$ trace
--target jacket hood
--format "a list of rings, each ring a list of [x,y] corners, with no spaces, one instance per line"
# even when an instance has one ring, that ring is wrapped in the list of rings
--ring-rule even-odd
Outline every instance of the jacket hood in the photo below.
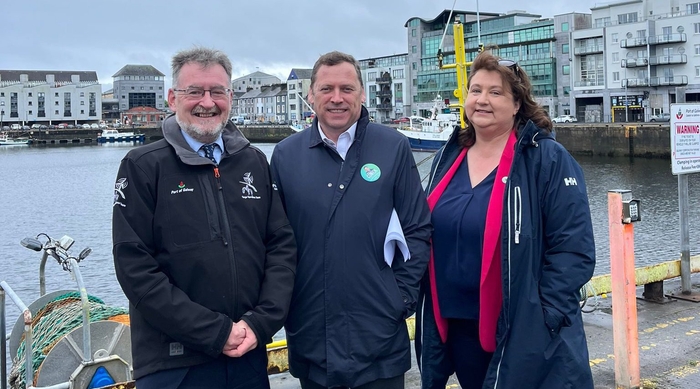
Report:
[[[174,113],[166,117],[162,127],[164,139],[173,147],[177,155],[183,163],[190,165],[201,165],[210,163],[211,162],[201,157],[197,152],[192,150],[182,134],[181,129],[175,118]],[[222,158],[235,153],[248,146],[250,143],[233,123],[228,121],[222,132],[222,138],[225,148],[223,152]]]

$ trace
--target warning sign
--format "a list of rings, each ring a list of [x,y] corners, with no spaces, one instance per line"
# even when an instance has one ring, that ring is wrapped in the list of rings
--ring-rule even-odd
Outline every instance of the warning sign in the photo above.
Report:
[[[672,174],[682,174],[700,172],[700,104],[671,104],[670,136],[671,140]]]

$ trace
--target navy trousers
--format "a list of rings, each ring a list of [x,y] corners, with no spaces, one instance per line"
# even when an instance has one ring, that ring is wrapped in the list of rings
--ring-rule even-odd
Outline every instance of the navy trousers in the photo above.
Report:
[[[421,375],[421,389],[444,389],[450,376],[455,372],[462,389],[481,389],[492,355],[482,349],[479,339],[478,320],[448,319],[448,338],[446,343],[442,343],[439,335],[434,317],[432,299],[425,291],[429,291],[429,282],[426,275],[422,283],[419,298],[419,305],[416,315],[416,330],[415,345],[418,364]]]
[[[209,389],[213,388],[240,389],[271,389],[267,373],[267,355],[264,347],[258,347],[239,358],[233,358],[222,355],[210,362],[189,367],[164,370],[136,379],[136,388],[141,389]]]

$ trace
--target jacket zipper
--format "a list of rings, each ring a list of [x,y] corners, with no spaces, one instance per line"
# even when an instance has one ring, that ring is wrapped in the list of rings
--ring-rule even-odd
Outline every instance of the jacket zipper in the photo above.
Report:
[[[515,218],[514,222],[515,226],[514,237],[514,243],[519,245],[519,238],[521,231],[522,210],[521,197],[521,189],[519,185],[514,188],[514,218]]]
[[[514,238],[516,245],[519,239],[521,216],[521,194],[519,185],[513,189],[514,194],[513,205],[511,209],[511,180],[509,179],[507,183],[507,190],[508,230],[508,243],[506,256],[507,258],[507,300],[509,305],[511,296],[511,243],[511,233],[515,223],[515,231]],[[500,371],[506,346],[509,329],[509,320],[508,318],[509,306],[506,306],[504,310],[504,317],[506,338],[502,347],[499,360],[496,371],[496,376],[493,388],[497,389],[500,376]]]
[[[214,176],[216,180],[219,206],[220,210],[219,215],[222,226],[222,238],[224,246],[226,247],[231,260],[233,284],[234,289],[232,299],[234,303],[234,318],[238,318],[239,316],[237,300],[234,296],[238,296],[239,283],[237,277],[236,265],[233,248],[229,243],[231,240],[230,235],[231,231],[228,219],[222,185],[221,186],[220,174],[218,166],[214,166]]]

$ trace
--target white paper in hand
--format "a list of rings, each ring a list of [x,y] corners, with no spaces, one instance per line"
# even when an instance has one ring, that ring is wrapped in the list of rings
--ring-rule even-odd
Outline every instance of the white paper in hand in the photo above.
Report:
[[[402,227],[395,209],[394,208],[390,219],[384,243],[384,259],[388,266],[392,265],[396,247],[398,247],[402,254],[405,262],[410,258],[410,254],[403,232]]]

